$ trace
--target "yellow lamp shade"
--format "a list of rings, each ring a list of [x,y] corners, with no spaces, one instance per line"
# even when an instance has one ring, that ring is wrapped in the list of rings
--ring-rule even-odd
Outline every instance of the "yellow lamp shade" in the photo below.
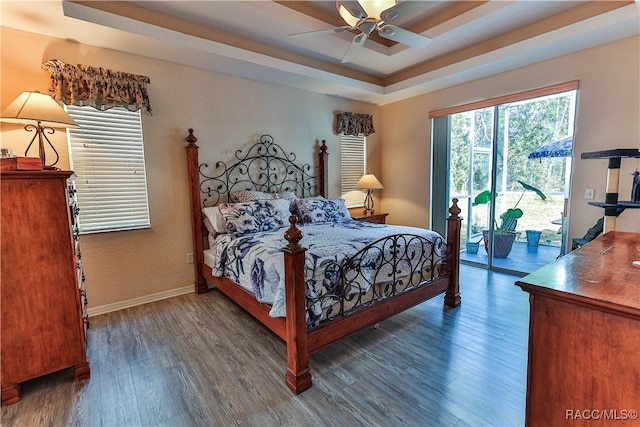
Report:
[[[30,122],[39,122],[41,126],[55,128],[79,128],[77,124],[51,96],[34,91],[26,91],[17,97],[13,102],[8,105],[2,113],[0,120],[4,122],[24,124]]]
[[[27,147],[25,151],[25,157],[28,156],[29,149],[37,138],[38,143],[38,152],[44,168],[53,168],[59,159],[59,155],[55,147],[46,135],[55,133],[54,128],[80,128],[77,124],[51,96],[34,91],[26,91],[21,94],[11,103],[5,108],[0,117],[0,121],[11,123],[25,124],[24,129],[29,132],[34,132],[34,135]],[[45,149],[45,140],[55,155],[55,161],[49,165],[47,163]]]
[[[356,185],[355,189],[383,189],[384,187],[376,177],[372,174],[364,174],[361,178]]]

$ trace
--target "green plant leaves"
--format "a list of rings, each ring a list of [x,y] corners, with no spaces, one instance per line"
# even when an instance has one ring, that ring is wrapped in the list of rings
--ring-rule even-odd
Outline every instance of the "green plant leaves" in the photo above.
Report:
[[[478,205],[490,203],[492,199],[490,190],[485,190],[480,193],[474,198],[473,206]]]
[[[519,208],[514,208],[516,209],[509,208],[500,216],[503,220],[512,219],[518,219],[522,217],[523,215],[523,211]]]
[[[517,207],[525,192],[530,191],[535,192],[542,200],[546,200],[546,195],[540,190],[522,181],[517,180],[518,182],[524,189],[514,207],[508,209],[500,215],[501,223],[499,227],[496,221],[496,231],[500,234],[508,233],[514,229],[516,225],[516,221],[523,216],[523,211]],[[492,195],[490,190],[484,190],[474,197],[473,206],[490,203],[492,200]]]
[[[526,190],[532,191],[536,193],[542,200],[546,200],[546,195],[540,190],[522,181],[517,180],[517,182],[521,184],[525,189]]]

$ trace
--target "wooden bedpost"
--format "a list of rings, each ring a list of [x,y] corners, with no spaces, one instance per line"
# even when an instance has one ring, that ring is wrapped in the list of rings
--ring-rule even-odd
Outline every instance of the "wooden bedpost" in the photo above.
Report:
[[[458,307],[461,303],[461,299],[459,289],[460,248],[460,243],[461,223],[462,219],[459,215],[461,211],[457,204],[459,199],[453,197],[452,204],[449,210],[450,215],[447,220],[447,241],[448,245],[447,264],[447,268],[450,275],[450,279],[448,287],[445,293],[444,305],[448,307]]]
[[[322,140],[322,144],[320,148],[319,155],[320,181],[319,186],[320,195],[324,197],[328,197],[328,181],[326,177],[328,177],[328,148],[325,140]]]
[[[202,208],[201,204],[198,162],[198,145],[196,145],[197,138],[193,134],[193,129],[188,129],[189,134],[186,138],[187,144],[186,148],[188,169],[191,212],[194,259],[195,285],[195,292],[199,294],[208,291],[208,287],[204,278],[201,272],[204,263],[203,242],[203,224],[201,216],[201,212]]]
[[[309,367],[306,324],[306,305],[304,271],[306,249],[298,244],[302,237],[302,233],[296,226],[297,217],[293,214],[289,220],[291,225],[283,237],[290,243],[283,249],[284,255],[286,314],[287,367],[286,378],[286,384],[296,395],[312,387],[312,379],[311,372]]]

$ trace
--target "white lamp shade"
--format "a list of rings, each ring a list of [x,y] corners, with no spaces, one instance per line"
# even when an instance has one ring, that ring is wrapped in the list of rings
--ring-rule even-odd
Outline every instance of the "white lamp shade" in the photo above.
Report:
[[[378,179],[372,174],[365,174],[361,178],[356,185],[355,189],[382,189],[384,188]]]
[[[55,128],[80,128],[77,124],[51,96],[34,91],[26,91],[21,94],[11,103],[6,107],[1,116],[0,121],[11,123],[18,123],[22,124],[32,122],[39,122],[41,126]]]

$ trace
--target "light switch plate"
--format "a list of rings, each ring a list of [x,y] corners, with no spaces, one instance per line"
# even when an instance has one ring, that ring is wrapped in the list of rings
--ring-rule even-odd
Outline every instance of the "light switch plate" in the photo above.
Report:
[[[585,189],[584,198],[587,199],[594,199],[595,195],[595,189],[591,188],[587,188]]]

